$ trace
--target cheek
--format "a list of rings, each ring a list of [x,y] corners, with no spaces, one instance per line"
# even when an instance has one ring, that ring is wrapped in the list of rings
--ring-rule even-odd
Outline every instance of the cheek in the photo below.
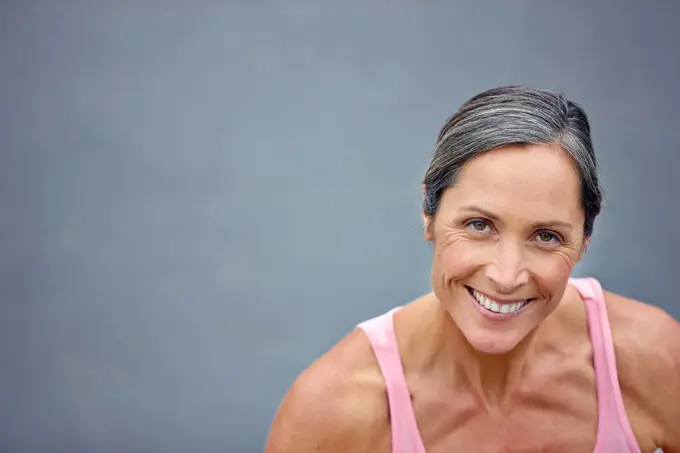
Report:
[[[447,280],[467,277],[476,271],[484,262],[485,247],[471,241],[459,238],[450,241],[436,249],[435,258],[435,266],[438,274]]]
[[[553,255],[548,255],[536,261],[533,274],[535,278],[539,281],[540,286],[551,289],[551,293],[555,289],[564,287],[566,282],[571,275],[575,262],[571,257],[563,254],[557,254]]]

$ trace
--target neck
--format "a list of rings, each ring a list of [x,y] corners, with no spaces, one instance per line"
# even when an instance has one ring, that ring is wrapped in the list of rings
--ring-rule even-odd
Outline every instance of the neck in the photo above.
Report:
[[[440,343],[438,348],[441,354],[448,356],[445,361],[455,363],[450,369],[455,370],[453,378],[478,397],[480,403],[487,407],[497,407],[503,405],[512,395],[521,381],[521,377],[526,365],[529,352],[535,336],[535,331],[531,333],[518,344],[513,350],[500,355],[481,352],[473,348],[447,312],[440,306],[437,316],[438,320],[437,327],[439,335],[435,336]]]

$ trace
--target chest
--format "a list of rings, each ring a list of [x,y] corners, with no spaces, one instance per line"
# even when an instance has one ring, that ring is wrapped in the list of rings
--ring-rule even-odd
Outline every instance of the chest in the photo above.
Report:
[[[422,439],[427,453],[462,452],[514,453],[545,452],[593,453],[597,437],[597,416],[585,413],[580,418],[575,413],[567,414],[545,409],[526,409],[521,412],[499,416],[480,414],[463,417],[453,414],[440,420],[427,419],[431,416],[417,417]]]
[[[461,452],[517,453],[524,452],[549,452],[592,453],[596,444],[598,416],[595,379],[592,370],[583,369],[576,373],[560,373],[539,379],[527,380],[511,394],[512,404],[491,408],[481,403],[480,398],[471,392],[453,388],[446,388],[433,382],[421,382],[415,386],[413,394],[413,406],[422,440],[428,453]]]

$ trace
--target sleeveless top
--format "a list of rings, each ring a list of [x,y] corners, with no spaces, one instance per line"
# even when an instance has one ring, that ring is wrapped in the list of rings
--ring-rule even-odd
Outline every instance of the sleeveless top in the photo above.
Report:
[[[592,278],[573,278],[569,281],[579,292],[585,303],[589,333],[593,351],[593,360],[596,382],[598,413],[598,424],[596,442],[594,453],[641,453],[625,411],[617,374],[613,342],[602,289],[598,281]],[[393,324],[393,313],[398,307],[382,315],[357,325],[367,335],[386,383],[391,425],[392,453],[426,453],[418,428],[403,368]]]

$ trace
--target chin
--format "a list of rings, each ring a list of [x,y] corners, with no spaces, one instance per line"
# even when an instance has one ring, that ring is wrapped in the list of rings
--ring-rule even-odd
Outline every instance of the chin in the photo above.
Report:
[[[488,332],[468,333],[462,330],[463,335],[472,348],[479,352],[492,355],[504,355],[514,350],[524,337],[521,337],[513,335],[511,337],[505,336],[494,335],[494,333]]]

